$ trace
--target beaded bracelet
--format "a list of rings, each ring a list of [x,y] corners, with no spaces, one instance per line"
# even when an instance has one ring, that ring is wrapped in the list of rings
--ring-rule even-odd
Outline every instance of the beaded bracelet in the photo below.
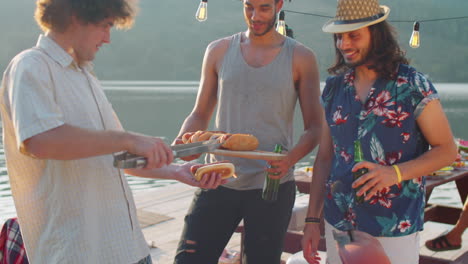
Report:
[[[402,181],[402,177],[401,172],[398,166],[396,165],[392,165],[392,166],[395,170],[397,175],[398,181],[398,183],[401,183]]]
[[[306,216],[305,221],[306,224],[311,223],[319,223],[321,222],[320,218],[314,217],[307,217]]]

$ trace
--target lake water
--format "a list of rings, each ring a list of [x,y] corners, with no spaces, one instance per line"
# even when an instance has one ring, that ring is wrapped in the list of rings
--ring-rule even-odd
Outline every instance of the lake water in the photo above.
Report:
[[[179,82],[149,81],[132,82],[120,81],[103,81],[106,93],[125,128],[132,131],[165,138],[166,142],[170,143],[177,134],[183,121],[192,109],[197,93],[198,82],[183,81]],[[439,92],[440,97],[455,136],[461,138],[468,139],[468,83],[458,84],[444,84],[440,83],[435,85]],[[4,156],[3,147],[0,145],[0,225],[6,219],[16,215],[10,190]],[[431,202],[456,206],[462,206],[454,183],[449,183],[436,188],[431,197]],[[151,180],[129,176],[128,180],[133,190],[156,188],[162,188],[174,182],[169,180]],[[302,129],[302,124],[299,111],[296,111],[295,120],[295,137],[296,141]],[[315,152],[314,151],[299,163],[297,167],[308,166],[312,164]]]

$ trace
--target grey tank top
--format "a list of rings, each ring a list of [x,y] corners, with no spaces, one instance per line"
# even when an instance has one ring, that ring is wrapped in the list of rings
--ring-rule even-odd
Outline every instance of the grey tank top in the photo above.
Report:
[[[241,33],[231,36],[229,48],[224,56],[218,77],[218,102],[214,130],[219,130],[231,133],[243,133],[252,134],[258,138],[259,142],[258,150],[273,151],[275,144],[281,144],[284,150],[290,149],[293,144],[293,119],[295,107],[297,100],[297,93],[293,84],[292,65],[293,52],[297,41],[290,38],[286,39],[280,51],[270,64],[260,67],[253,67],[247,64],[240,49]],[[231,178],[225,187],[238,190],[248,190],[262,188],[265,179],[264,168],[267,164],[266,161],[231,157],[216,155],[207,155],[206,162],[212,162],[223,160],[229,160],[235,165],[237,178]],[[293,181],[293,168],[280,182]]]

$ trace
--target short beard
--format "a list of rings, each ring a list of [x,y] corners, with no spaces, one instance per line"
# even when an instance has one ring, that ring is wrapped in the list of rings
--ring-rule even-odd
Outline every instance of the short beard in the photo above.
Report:
[[[271,31],[274,27],[276,22],[277,16],[275,15],[273,20],[270,21],[272,22],[268,24],[268,26],[264,32],[259,33],[251,32],[256,36],[262,36],[266,34]],[[276,12],[275,13],[276,15]]]
[[[349,63],[344,60],[344,57],[343,60],[348,68],[354,68],[365,65],[368,65],[371,60],[369,54],[367,54],[365,58],[357,62],[353,63]]]
[[[345,65],[349,68],[355,68],[366,64],[368,62],[365,60],[360,61],[355,63],[349,63],[345,62]]]

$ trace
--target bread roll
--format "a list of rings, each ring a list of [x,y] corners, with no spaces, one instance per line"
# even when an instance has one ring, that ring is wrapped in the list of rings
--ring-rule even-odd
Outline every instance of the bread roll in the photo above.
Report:
[[[258,139],[254,136],[250,134],[234,134],[226,133],[222,131],[204,131],[200,130],[195,132],[188,132],[183,135],[182,139],[184,143],[192,143],[209,140],[216,139],[219,143],[223,143],[221,147],[225,149],[237,151],[249,151],[256,150],[259,144]]]
[[[192,132],[188,132],[184,133],[182,137],[182,141],[185,143],[194,143],[196,142],[209,140],[218,137],[218,136],[226,134],[225,132],[219,131],[206,131],[198,130],[200,131]]]
[[[250,134],[230,134],[219,137],[220,143],[223,143],[221,147],[227,149],[237,151],[251,151],[257,149],[259,143],[257,138],[254,136]]]
[[[190,140],[191,136],[195,133],[193,132],[187,132],[182,135],[182,140],[184,144],[189,143],[190,143]]]
[[[213,134],[212,132],[208,131],[204,131],[204,132],[200,134],[197,140],[198,141],[205,141],[210,139]]]
[[[199,130],[194,133],[193,134],[190,138],[189,142],[187,143],[194,143],[199,141],[199,137],[205,132],[201,130]]]

